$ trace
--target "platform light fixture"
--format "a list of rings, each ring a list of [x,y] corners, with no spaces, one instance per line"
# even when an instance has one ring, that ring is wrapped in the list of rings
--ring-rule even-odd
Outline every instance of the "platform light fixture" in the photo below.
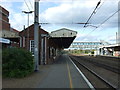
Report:
[[[28,14],[28,25],[27,38],[27,42],[28,40],[27,46],[27,50],[29,50],[29,14],[33,13],[35,11],[22,11],[22,13]]]

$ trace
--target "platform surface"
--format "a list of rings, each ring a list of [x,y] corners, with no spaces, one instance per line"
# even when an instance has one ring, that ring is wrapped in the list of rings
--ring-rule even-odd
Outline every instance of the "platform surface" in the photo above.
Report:
[[[68,56],[67,55],[64,55],[60,56],[56,62],[49,68],[49,72],[48,75],[45,76],[43,80],[39,83],[37,87],[40,88],[89,88],[88,84],[87,84],[83,78],[77,70],[73,64],[70,60]]]
[[[34,73],[24,78],[3,78],[3,80],[2,84],[3,88],[89,88],[86,90],[90,89],[88,85],[81,75],[73,64],[68,56],[69,55],[60,55],[62,56],[58,57],[53,64],[45,65],[40,65],[39,70],[38,72],[34,72]]]

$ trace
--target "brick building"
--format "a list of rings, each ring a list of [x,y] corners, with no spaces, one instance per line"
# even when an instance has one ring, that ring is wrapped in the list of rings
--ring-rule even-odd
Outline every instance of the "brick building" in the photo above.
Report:
[[[9,20],[8,16],[9,18],[9,12],[7,10],[0,6],[0,30],[8,30],[9,32],[10,29],[10,25]]]
[[[39,41],[39,64],[47,64],[53,62],[54,58],[57,56],[57,52],[58,50],[57,46],[53,41],[48,38],[50,38],[49,33],[44,30],[43,29],[39,27],[39,38],[40,36]],[[25,49],[29,51],[34,55],[34,24],[33,24],[27,28],[23,30],[19,33],[20,39],[20,47]]]
[[[14,29],[10,27],[9,18],[9,11],[8,11],[4,8],[0,6],[0,36],[1,38],[10,40],[10,44],[7,46],[14,47],[19,47],[19,31]]]
[[[4,8],[0,6],[0,45],[1,43],[4,48],[4,46],[7,47],[20,47],[25,49],[29,51],[34,55],[34,25],[32,25],[20,32],[17,30],[13,28],[11,28],[9,21],[9,11],[8,11]],[[40,43],[39,44],[39,64],[47,64],[53,62],[56,56],[57,56],[57,51],[58,53],[59,49],[55,43],[54,44],[53,40],[50,39],[49,33],[44,30],[43,29],[39,27],[39,34],[41,37],[40,39],[39,37],[39,42],[42,42]],[[4,40],[9,41],[10,41],[9,43],[5,43],[2,41],[6,41]],[[4,44],[6,45],[3,45]]]
[[[53,62],[58,55],[61,50],[65,48],[68,48],[74,39],[75,39],[76,35],[77,32],[72,31],[64,28],[53,32],[50,35],[47,31],[43,30],[39,25],[39,50],[38,48],[39,52],[39,64],[48,64]],[[11,28],[9,22],[9,12],[7,10],[0,6],[0,24],[1,22],[0,30],[0,34],[3,39],[4,40],[1,40],[2,43],[6,38],[9,42],[10,39],[10,42],[9,47],[20,47],[25,49],[31,52],[34,57],[34,24],[31,25],[20,32],[15,29]],[[55,35],[57,36],[54,36]]]

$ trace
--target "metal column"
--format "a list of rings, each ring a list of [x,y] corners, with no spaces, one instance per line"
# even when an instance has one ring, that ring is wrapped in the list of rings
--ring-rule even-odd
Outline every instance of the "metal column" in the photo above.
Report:
[[[118,13],[118,45],[120,45],[120,10]],[[120,0],[118,4],[118,9],[120,9]]]
[[[35,11],[34,20],[34,55],[35,65],[34,70],[37,71],[39,70],[39,66],[38,68],[39,64],[38,65],[39,57],[39,0],[35,0],[34,6],[35,4],[35,8],[34,13]]]

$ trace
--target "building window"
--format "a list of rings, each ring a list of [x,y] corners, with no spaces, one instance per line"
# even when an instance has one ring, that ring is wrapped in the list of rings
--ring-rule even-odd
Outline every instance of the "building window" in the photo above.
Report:
[[[34,56],[34,40],[30,40],[30,51]]]

